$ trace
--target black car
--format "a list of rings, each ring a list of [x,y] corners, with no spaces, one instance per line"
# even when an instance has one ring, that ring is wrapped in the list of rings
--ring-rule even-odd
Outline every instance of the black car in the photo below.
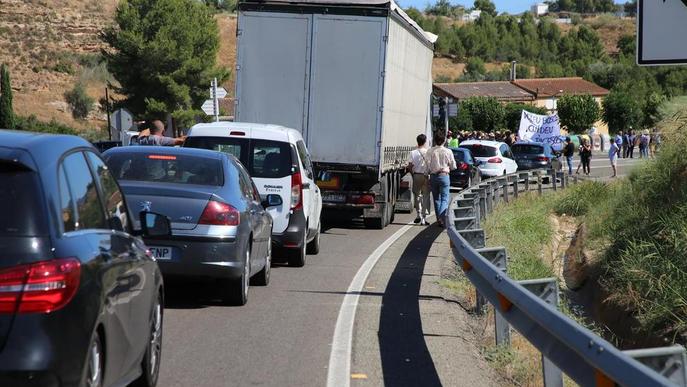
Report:
[[[465,188],[475,183],[480,181],[481,175],[478,166],[480,162],[472,157],[470,150],[463,148],[449,148],[453,153],[456,163],[457,168],[449,173],[450,182],[450,186],[453,187]]]
[[[550,169],[552,161],[556,158],[552,147],[548,144],[537,142],[517,142],[510,147],[519,170],[527,170],[543,168]]]
[[[161,272],[140,238],[133,236],[133,222],[119,187],[94,147],[82,138],[0,130],[0,276],[0,386],[96,386],[125,385],[133,382],[146,386],[155,386],[158,377],[162,339],[163,285]],[[168,219],[154,213],[141,213],[141,221],[144,232],[154,236],[168,234],[171,226]]]

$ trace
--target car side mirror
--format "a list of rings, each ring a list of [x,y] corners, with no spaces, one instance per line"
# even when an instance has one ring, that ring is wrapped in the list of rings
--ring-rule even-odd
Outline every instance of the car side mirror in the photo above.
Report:
[[[283,201],[280,195],[276,194],[268,194],[263,202],[261,203],[264,209],[265,208],[274,207],[279,206],[283,204]]]
[[[156,213],[143,211],[139,213],[142,232],[144,236],[149,236],[153,237],[162,236],[171,236],[171,223],[169,217]]]

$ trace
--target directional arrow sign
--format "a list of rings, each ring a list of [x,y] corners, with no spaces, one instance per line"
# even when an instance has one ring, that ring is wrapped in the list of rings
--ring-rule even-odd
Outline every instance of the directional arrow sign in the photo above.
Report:
[[[227,90],[221,87],[218,87],[217,90],[217,96],[215,96],[219,99],[225,98],[225,97],[227,94]],[[210,92],[210,97],[213,98],[213,90],[211,87]]]
[[[209,99],[205,101],[201,107],[201,110],[208,115],[215,115],[215,107],[213,99]]]

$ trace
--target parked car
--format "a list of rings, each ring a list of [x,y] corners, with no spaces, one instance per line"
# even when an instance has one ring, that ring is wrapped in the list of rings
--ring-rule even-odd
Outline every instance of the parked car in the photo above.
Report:
[[[470,151],[474,159],[480,161],[479,168],[482,176],[487,176],[491,177],[509,174],[516,172],[518,167],[513,155],[508,145],[502,142],[477,140],[470,140],[462,142],[459,147]]]
[[[472,157],[470,150],[463,148],[450,148],[453,153],[456,163],[457,168],[449,173],[450,181],[450,186],[455,187],[464,188],[468,187],[481,180],[481,174],[479,168],[479,161],[478,161]]]
[[[142,209],[154,210],[168,216],[172,221],[172,237],[160,238],[144,238],[159,264],[165,278],[185,278],[219,280],[223,300],[241,306],[247,302],[249,284],[252,276],[254,284],[265,286],[269,283],[271,266],[271,244],[272,220],[262,206],[282,205],[279,195],[269,195],[262,201],[247,172],[237,159],[223,153],[197,149],[146,146],[115,148],[105,152],[104,156],[113,174],[119,181],[128,202]]]
[[[163,307],[163,280],[157,265],[140,238],[134,236],[134,222],[118,185],[94,147],[80,137],[7,131],[0,131],[0,284],[0,386],[121,386],[136,381],[139,385],[154,386],[158,378],[161,351]],[[150,237],[168,235],[171,222],[161,215],[143,211],[141,215],[143,233]]]
[[[296,130],[273,125],[225,122],[198,124],[191,127],[183,147],[209,149],[232,155],[239,159],[248,170],[261,195],[275,194],[280,196],[284,204],[267,208],[274,221],[272,240],[276,247],[285,248],[289,254],[289,265],[301,267],[306,263],[306,253],[313,254],[319,253],[320,245],[322,198],[319,187],[315,184],[315,177],[310,156],[300,132]]]
[[[552,148],[549,144],[534,142],[516,142],[511,148],[513,154],[519,170],[526,170],[544,168],[550,169],[553,161],[556,157]]]

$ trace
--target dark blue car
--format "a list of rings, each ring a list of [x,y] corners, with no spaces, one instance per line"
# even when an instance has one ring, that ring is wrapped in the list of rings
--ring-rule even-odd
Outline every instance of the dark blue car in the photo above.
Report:
[[[171,226],[167,218],[146,211],[139,215],[144,231],[136,232],[133,227],[133,220],[118,184],[93,146],[79,137],[38,134],[0,130],[0,265],[0,386],[97,386],[126,385],[133,382],[147,387],[157,383],[161,352],[163,305],[163,281],[156,262],[149,254],[142,240],[133,234],[167,235]]]

